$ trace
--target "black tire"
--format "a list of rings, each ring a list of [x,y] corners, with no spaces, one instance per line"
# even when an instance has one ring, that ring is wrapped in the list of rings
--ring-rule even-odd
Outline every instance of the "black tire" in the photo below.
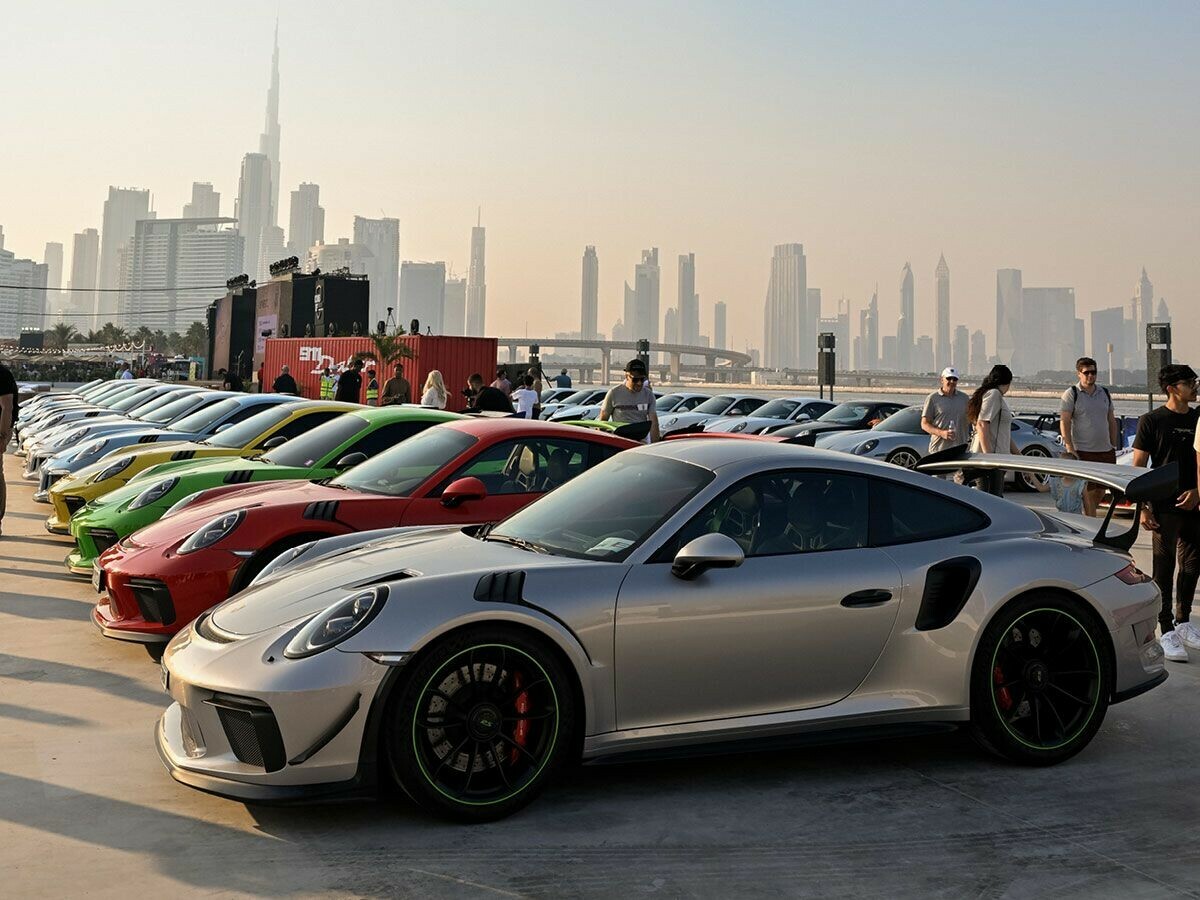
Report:
[[[571,751],[576,716],[571,681],[555,653],[521,629],[487,625],[461,632],[435,645],[419,659],[389,706],[384,725],[387,763],[395,782],[423,809],[441,817],[468,823],[491,821],[513,814],[535,798]]]
[[[1051,765],[1064,761],[1079,752],[1092,740],[1103,722],[1113,684],[1107,633],[1084,603],[1068,596],[1037,592],[1010,603],[997,614],[978,645],[971,675],[971,728],[974,736],[985,748],[1012,761],[1027,765]]]
[[[152,643],[144,643],[143,645],[152,661],[156,663],[160,662],[167,646],[167,642],[156,642]]]

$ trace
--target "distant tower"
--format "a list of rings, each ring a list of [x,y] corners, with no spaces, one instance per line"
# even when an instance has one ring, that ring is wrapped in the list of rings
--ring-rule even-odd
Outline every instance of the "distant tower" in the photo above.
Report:
[[[269,213],[264,225],[276,225],[279,207],[280,159],[279,89],[280,85],[279,61],[278,20],[275,27],[270,86],[267,97],[264,132],[259,137],[259,152],[267,157],[270,162],[270,173],[271,181]]]
[[[43,263],[46,268],[46,296],[47,312],[53,314],[58,312],[62,305],[62,296],[59,291],[62,285],[64,248],[62,243],[54,242],[47,242],[44,251]]]
[[[866,310],[863,322],[861,335],[863,340],[862,363],[867,370],[878,370],[880,366],[878,292],[877,285]]]
[[[192,186],[192,200],[183,205],[182,218],[214,218],[219,217],[220,193],[214,191],[211,183],[194,182]]]
[[[353,242],[367,248],[371,255],[367,263],[367,273],[370,284],[370,307],[369,322],[374,323],[387,318],[387,307],[397,308],[400,271],[399,246],[399,220],[394,218],[371,219],[355,215],[353,223]],[[459,325],[455,334],[462,333]]]
[[[672,344],[676,344],[680,342],[679,326],[679,316],[677,310],[673,307],[667,309],[664,318],[663,339],[664,343]]]
[[[699,344],[700,327],[699,298],[695,290],[695,253],[689,253],[678,257],[679,268],[677,313],[678,317],[678,342],[687,345],[695,346]]]
[[[74,235],[73,240],[69,286],[72,290],[72,307],[78,311],[90,313],[94,311],[95,295],[94,291],[97,281],[99,246],[99,234],[96,229],[88,228]],[[88,322],[80,322],[81,326]]]
[[[1154,309],[1153,299],[1154,295],[1153,286],[1147,275],[1144,266],[1135,289],[1135,294],[1139,300],[1140,314],[1140,323],[1144,324],[1153,321]]]
[[[642,250],[642,261],[635,268],[635,317],[633,322],[626,321],[626,328],[632,330],[631,338],[635,340],[646,339],[653,343],[659,341],[659,321],[661,269],[659,265],[659,249],[655,247],[648,250]]]
[[[1023,293],[1022,272],[1018,269],[997,269],[997,276],[995,354],[999,362],[1018,370],[1022,369],[1025,361],[1021,352],[1022,338]],[[976,370],[976,374],[982,374],[984,370]],[[971,356],[974,362],[974,350]]]
[[[120,256],[122,249],[127,247],[133,239],[137,221],[152,218],[149,208],[151,193],[147,190],[110,187],[107,200],[104,205],[99,262],[98,287],[110,290],[121,288]],[[96,319],[94,327],[98,328],[115,316],[117,309],[117,295],[113,293],[96,294]]]
[[[935,270],[936,288],[936,313],[934,358],[936,370],[940,371],[951,364],[952,359],[950,315],[950,270],[942,254]]]
[[[298,188],[290,193],[289,218],[287,237],[287,254],[298,258],[302,265],[312,245],[324,242],[324,210],[319,204],[319,185],[312,183],[301,183]]]
[[[915,304],[913,272],[910,265],[907,261],[902,271],[900,306],[900,315],[897,331],[897,369],[902,372],[912,372],[915,328]]]
[[[271,160],[263,153],[247,153],[243,158],[234,215],[238,221],[238,231],[244,239],[243,271],[253,279],[266,280],[268,270],[259,268],[264,229],[273,224],[271,205],[272,189]]]
[[[477,219],[477,226],[472,228],[471,235],[465,334],[473,336],[484,336],[486,325],[486,306],[485,229],[481,224],[481,211]]]
[[[727,349],[727,307],[724,301],[718,301],[714,307],[714,329],[713,342],[712,346],[719,349]]]
[[[582,261],[581,310],[581,326],[580,335],[583,340],[595,340],[598,336],[598,259],[595,247],[591,245],[585,247]]]
[[[775,245],[771,266],[771,273],[764,309],[764,332],[763,365],[773,368],[799,368],[802,360],[802,336],[805,330],[805,319],[807,308],[807,272],[803,244]]]
[[[970,372],[975,375],[982,376],[988,372],[990,368],[986,352],[986,339],[983,330],[977,330],[972,333],[970,343]]]

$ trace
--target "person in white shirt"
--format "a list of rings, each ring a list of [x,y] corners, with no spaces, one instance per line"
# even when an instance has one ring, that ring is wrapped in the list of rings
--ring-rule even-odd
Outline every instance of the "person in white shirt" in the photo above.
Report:
[[[534,407],[538,404],[539,396],[538,392],[533,388],[534,380],[532,376],[525,375],[522,386],[512,393],[518,417],[533,418]]]
[[[421,405],[427,407],[445,409],[447,402],[447,393],[441,373],[436,369],[429,372],[423,389]]]
[[[128,363],[122,362],[116,374],[117,379],[129,380],[135,378]]]

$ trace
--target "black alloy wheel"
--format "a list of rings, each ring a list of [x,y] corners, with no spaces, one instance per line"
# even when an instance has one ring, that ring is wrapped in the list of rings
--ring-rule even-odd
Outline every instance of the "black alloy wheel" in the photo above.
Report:
[[[569,752],[574,725],[573,700],[569,680],[555,655],[519,630],[503,628],[475,629],[442,642],[415,665],[388,720],[387,751],[394,779],[417,804],[438,815],[464,822],[490,821],[508,816],[534,799]]]
[[[1014,602],[999,612],[978,647],[972,674],[972,727],[975,735],[986,748],[1022,764],[1045,765],[1063,761],[1081,750],[1093,738],[1102,723],[1111,693],[1112,675],[1104,630],[1083,603],[1068,597],[1049,594],[1035,594]]]

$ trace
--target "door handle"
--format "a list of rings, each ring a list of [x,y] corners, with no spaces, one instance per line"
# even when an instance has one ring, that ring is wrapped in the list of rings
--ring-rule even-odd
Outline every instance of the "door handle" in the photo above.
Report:
[[[868,589],[855,592],[848,595],[841,600],[841,605],[849,608],[868,607],[877,606],[887,602],[892,599],[892,592],[880,589]]]

